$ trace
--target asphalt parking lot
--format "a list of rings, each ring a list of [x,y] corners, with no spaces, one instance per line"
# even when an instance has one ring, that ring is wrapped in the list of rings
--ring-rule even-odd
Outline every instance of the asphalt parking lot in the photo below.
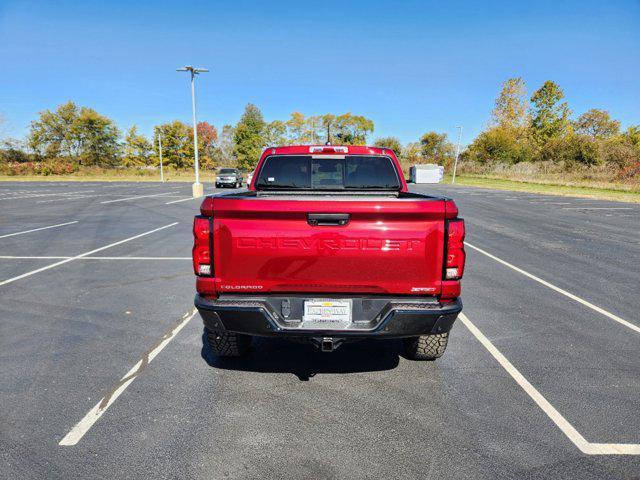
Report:
[[[191,185],[179,183],[0,182],[0,478],[501,478],[640,479],[640,205],[443,185],[411,187],[454,197],[467,224],[467,268],[463,285],[464,316],[455,324],[446,355],[434,363],[404,360],[396,341],[350,343],[331,354],[322,354],[309,345],[259,339],[247,359],[222,361],[203,354],[203,324],[193,310],[194,281],[191,264],[191,220],[200,203],[190,198]]]

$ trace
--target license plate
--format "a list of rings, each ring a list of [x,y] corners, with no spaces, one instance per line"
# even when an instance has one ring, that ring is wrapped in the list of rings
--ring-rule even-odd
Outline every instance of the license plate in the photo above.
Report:
[[[304,313],[303,317],[302,328],[325,329],[342,329],[346,328],[351,324],[352,310],[352,304],[351,300],[313,299],[315,300],[305,300],[304,305]]]

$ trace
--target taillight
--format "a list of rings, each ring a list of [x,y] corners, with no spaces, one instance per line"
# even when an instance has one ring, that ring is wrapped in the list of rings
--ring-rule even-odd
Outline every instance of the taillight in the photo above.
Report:
[[[465,227],[464,220],[460,219],[456,219],[447,221],[447,252],[444,275],[444,280],[457,280],[463,277],[465,261],[464,241],[465,235]]]
[[[213,273],[213,266],[211,252],[211,218],[203,216],[196,216],[194,219],[193,228],[194,244],[192,254],[194,274],[203,276],[211,276]]]

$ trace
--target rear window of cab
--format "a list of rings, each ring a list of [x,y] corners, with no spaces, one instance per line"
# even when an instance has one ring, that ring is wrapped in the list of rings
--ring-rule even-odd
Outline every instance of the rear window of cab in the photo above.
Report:
[[[306,155],[274,155],[266,158],[259,173],[255,186],[260,190],[294,189],[321,190],[400,190],[401,184],[391,158],[384,156],[370,156],[348,155],[341,158]]]

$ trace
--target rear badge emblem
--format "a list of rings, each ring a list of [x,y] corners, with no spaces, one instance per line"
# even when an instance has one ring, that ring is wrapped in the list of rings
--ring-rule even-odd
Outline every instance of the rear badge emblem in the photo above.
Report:
[[[281,312],[284,318],[288,318],[290,316],[291,310],[291,305],[289,300],[287,299],[281,301]]]
[[[434,292],[436,289],[432,287],[412,287],[411,290],[411,292],[425,292],[427,293]]]

